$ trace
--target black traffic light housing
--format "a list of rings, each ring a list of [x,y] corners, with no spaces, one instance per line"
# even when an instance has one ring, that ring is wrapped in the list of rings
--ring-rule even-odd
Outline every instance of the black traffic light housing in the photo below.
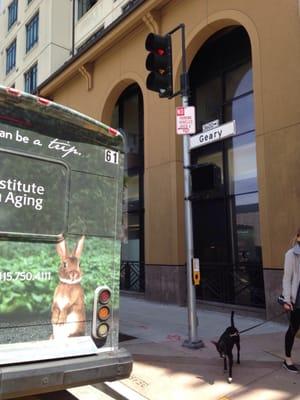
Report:
[[[170,98],[173,94],[173,85],[172,62],[172,45],[171,36],[167,34],[163,36],[151,33],[147,37],[145,43],[145,48],[150,52],[147,57],[146,62],[146,68],[150,73],[147,78],[146,83],[146,87],[150,90],[158,92],[160,97],[165,98]]]

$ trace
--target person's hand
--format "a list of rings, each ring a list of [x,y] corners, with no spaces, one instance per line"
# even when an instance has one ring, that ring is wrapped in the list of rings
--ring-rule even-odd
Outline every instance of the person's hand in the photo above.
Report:
[[[284,306],[285,311],[293,311],[293,305],[288,303],[284,303],[283,308]]]

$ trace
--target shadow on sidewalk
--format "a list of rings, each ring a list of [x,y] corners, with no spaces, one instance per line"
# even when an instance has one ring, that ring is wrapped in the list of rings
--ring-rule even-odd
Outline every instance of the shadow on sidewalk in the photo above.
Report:
[[[223,360],[219,358],[213,345],[208,342],[203,350],[192,350],[182,347],[180,343],[157,343],[128,341],[123,344],[132,354],[134,362],[132,377],[123,382],[130,387],[151,400],[160,400],[164,398],[176,399],[183,398],[190,400],[202,398],[206,400],[216,400],[228,395],[230,399],[246,400],[255,398],[259,400],[300,400],[300,375],[292,375],[281,367],[281,356],[278,352],[282,337],[267,335],[253,335],[243,338],[240,365],[236,364],[236,356],[234,352],[233,381],[232,385],[227,383],[227,375],[223,371]],[[267,352],[263,350],[267,342],[272,352]],[[298,339],[296,348],[299,348],[300,341]],[[272,350],[277,348],[277,353]]]

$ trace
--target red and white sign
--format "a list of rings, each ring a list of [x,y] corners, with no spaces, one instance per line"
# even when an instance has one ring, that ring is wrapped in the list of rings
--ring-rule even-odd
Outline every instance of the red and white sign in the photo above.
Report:
[[[180,106],[181,107],[176,107],[176,130],[177,134],[181,135],[188,134],[193,134],[196,132],[195,119],[195,108],[194,106],[190,106],[186,107]]]

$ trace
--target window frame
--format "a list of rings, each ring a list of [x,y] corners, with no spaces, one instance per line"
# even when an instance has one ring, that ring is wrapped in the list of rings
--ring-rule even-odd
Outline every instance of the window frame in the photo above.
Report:
[[[37,78],[38,68],[38,64],[37,62],[31,66],[24,74],[24,90],[28,93],[34,94],[36,92],[37,86]],[[28,83],[29,87],[27,86],[27,82],[30,82]]]
[[[77,0],[77,20],[81,19],[98,1],[99,0]]]
[[[30,20],[26,25],[26,53],[27,53],[33,48],[36,43],[38,43],[39,37],[39,12],[37,12]]]
[[[18,18],[18,0],[12,0],[8,7],[8,32],[11,28],[16,22]]]
[[[16,46],[17,42],[15,38],[6,49],[6,75],[16,67]]]

